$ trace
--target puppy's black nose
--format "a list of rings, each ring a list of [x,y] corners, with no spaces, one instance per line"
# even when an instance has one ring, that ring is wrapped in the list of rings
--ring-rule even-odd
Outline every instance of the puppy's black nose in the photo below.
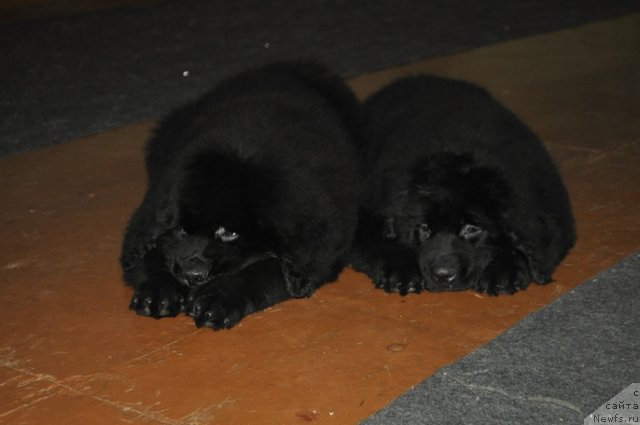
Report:
[[[203,284],[207,281],[209,274],[209,266],[204,262],[198,259],[191,259],[187,264],[183,265],[181,272],[184,279],[188,284],[190,286],[198,286]]]
[[[443,284],[448,284],[452,283],[458,274],[460,267],[459,261],[455,255],[446,255],[436,258],[436,259],[431,266],[431,274],[436,281]]]
[[[432,271],[434,278],[441,283],[449,283],[454,280],[457,274],[457,271],[453,269],[445,267],[440,267]]]

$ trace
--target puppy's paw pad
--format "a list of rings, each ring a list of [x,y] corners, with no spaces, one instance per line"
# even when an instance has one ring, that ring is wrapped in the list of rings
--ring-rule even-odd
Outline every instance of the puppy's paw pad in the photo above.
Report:
[[[186,310],[188,314],[192,316],[197,327],[208,327],[215,330],[233,327],[236,324],[245,316],[252,306],[251,302],[242,290],[244,283],[241,279],[236,276],[221,276],[208,285],[199,288],[191,292],[188,296],[186,302]]]
[[[184,303],[184,296],[182,291],[178,284],[154,282],[146,282],[139,285],[134,294],[128,307],[133,310],[138,314],[155,318],[172,317],[183,311]]]
[[[403,271],[385,271],[380,279],[375,281],[375,286],[382,289],[386,292],[391,293],[398,293],[403,296],[404,296],[410,293],[420,293],[424,286],[422,277],[412,275]]]
[[[192,316],[197,327],[208,327],[215,330],[231,328],[241,320],[244,315],[243,309],[236,306],[226,305],[224,300],[215,295],[206,295],[198,298],[194,301],[188,313]]]
[[[513,294],[526,288],[529,284],[530,277],[527,272],[517,267],[513,267],[501,265],[492,265],[486,269],[481,278],[477,289],[481,292],[485,292],[490,295]]]

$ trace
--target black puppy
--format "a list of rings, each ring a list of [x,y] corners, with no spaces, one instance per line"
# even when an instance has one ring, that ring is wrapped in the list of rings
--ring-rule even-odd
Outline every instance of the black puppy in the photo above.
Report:
[[[490,96],[485,90],[465,82],[429,76],[416,76],[399,80],[370,97],[364,104],[369,143],[366,164],[369,171],[367,197],[361,210],[361,216],[351,260],[355,268],[369,274],[377,286],[403,294],[424,289],[435,291],[473,289],[491,294],[510,293],[526,288],[531,281],[543,284],[551,281],[553,271],[575,242],[574,221],[567,192],[546,150],[537,138],[519,119]]]
[[[130,307],[140,314],[153,317],[174,316],[182,311],[192,314],[197,326],[230,327],[246,315],[291,297],[308,296],[323,283],[335,280],[342,267],[356,227],[358,194],[360,187],[357,147],[360,142],[360,106],[352,93],[340,79],[315,63],[298,62],[275,64],[245,72],[222,82],[201,98],[170,115],[160,124],[147,147],[148,188],[143,200],[126,229],[121,259],[125,281],[136,289]]]

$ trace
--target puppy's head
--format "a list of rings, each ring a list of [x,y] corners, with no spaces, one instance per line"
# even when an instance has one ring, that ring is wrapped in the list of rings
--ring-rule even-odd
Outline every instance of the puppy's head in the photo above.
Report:
[[[416,169],[410,189],[401,195],[400,208],[393,210],[393,236],[397,242],[414,248],[426,289],[432,291],[452,291],[468,289],[480,289],[482,277],[486,269],[498,259],[512,254],[515,248],[504,218],[506,207],[512,195],[497,172],[490,167],[476,166],[472,158],[465,155],[442,154],[433,157]],[[385,234],[390,234],[387,228]]]
[[[173,226],[161,239],[160,248],[164,255],[167,268],[179,282],[192,287],[202,285],[218,275],[234,273],[257,261],[274,255],[272,243],[260,216],[260,205],[266,194],[266,178],[254,167],[240,161],[212,154],[198,157],[181,176],[183,180],[177,199],[177,217]]]

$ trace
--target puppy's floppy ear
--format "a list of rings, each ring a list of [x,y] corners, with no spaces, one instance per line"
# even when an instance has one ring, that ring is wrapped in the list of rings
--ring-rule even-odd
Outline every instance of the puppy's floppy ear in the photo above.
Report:
[[[176,226],[178,218],[178,205],[173,190],[164,196],[157,196],[150,191],[145,197],[140,205],[133,215],[126,229],[123,242],[121,259],[120,259],[122,267],[125,272],[134,268],[141,259],[152,249],[156,246],[156,242],[159,237],[164,234],[170,229]]]
[[[535,282],[543,284],[551,282],[553,272],[558,264],[567,253],[569,248],[573,243],[568,244],[563,240],[565,233],[560,225],[554,218],[544,214],[537,214],[527,220],[522,216],[509,234],[515,248],[526,257],[532,278]]]
[[[542,284],[551,282],[551,274],[549,273],[542,272],[539,265],[539,260],[533,247],[525,241],[517,234],[511,230],[508,235],[516,252],[520,252],[526,259],[530,274],[534,281]]]
[[[509,184],[507,179],[495,168],[486,166],[471,167],[465,175],[465,188],[468,199],[471,199],[493,218],[501,232],[508,237],[513,250],[521,253],[526,259],[530,274],[536,283],[549,283],[555,264],[552,259],[558,256],[553,251],[554,245],[548,236],[554,232],[551,223],[539,213],[528,208],[524,212],[514,210],[512,206],[518,202],[517,195]]]
[[[386,239],[396,239],[397,235],[395,228],[394,219],[393,217],[387,217],[384,222],[383,229],[383,237]]]
[[[147,216],[144,211],[148,209],[143,202],[138,208],[132,217],[126,229],[122,247],[122,252],[120,260],[123,270],[126,272],[133,269],[144,256],[148,252],[155,246],[155,241],[152,236],[153,230]]]

